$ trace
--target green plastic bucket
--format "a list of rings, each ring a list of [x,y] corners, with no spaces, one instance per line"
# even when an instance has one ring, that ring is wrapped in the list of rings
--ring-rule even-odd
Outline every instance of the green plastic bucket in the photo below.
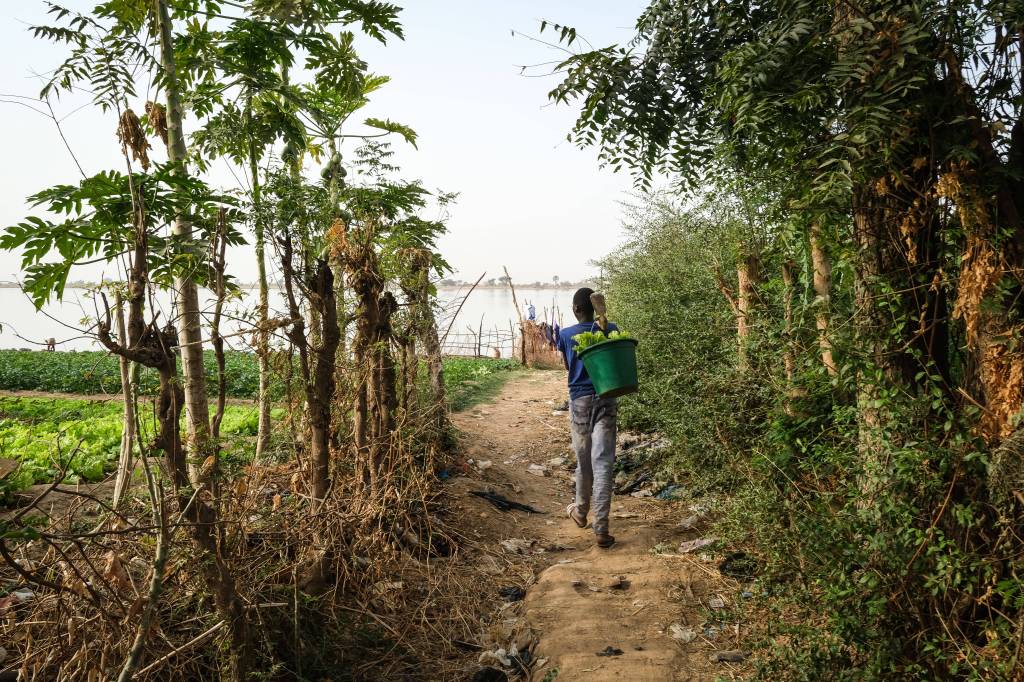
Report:
[[[629,338],[605,341],[580,351],[579,355],[594,385],[596,393],[603,397],[617,397],[638,391],[638,379],[636,359],[637,340]]]

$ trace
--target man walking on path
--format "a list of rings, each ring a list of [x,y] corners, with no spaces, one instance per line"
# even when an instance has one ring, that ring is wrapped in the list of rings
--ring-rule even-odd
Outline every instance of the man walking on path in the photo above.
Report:
[[[594,308],[590,298],[593,291],[588,288],[581,288],[574,294],[572,308],[578,324],[560,330],[557,343],[567,369],[570,400],[569,412],[573,447],[577,461],[575,476],[576,487],[575,502],[567,508],[568,516],[581,528],[586,528],[588,512],[593,509],[594,514],[593,527],[598,547],[610,548],[616,540],[609,533],[609,515],[611,503],[617,424],[617,399],[597,397],[592,381],[575,350],[577,344],[572,337],[584,332],[598,332],[600,328],[594,319]],[[614,324],[608,323],[606,332],[618,329]]]

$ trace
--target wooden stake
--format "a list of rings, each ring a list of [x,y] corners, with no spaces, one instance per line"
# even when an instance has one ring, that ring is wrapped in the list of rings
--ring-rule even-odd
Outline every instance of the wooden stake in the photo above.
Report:
[[[514,286],[511,277],[506,266],[502,266],[512,294],[514,305],[516,308],[520,323],[521,337],[521,362],[524,366],[527,364],[526,351],[526,340],[525,325],[520,307],[519,308]],[[513,344],[514,347],[514,339]]]

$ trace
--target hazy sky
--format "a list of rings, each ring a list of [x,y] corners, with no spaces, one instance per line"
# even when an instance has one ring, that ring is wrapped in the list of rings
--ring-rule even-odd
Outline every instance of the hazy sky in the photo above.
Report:
[[[546,95],[556,80],[521,76],[519,66],[558,60],[563,53],[511,33],[512,29],[536,36],[541,18],[573,25],[596,46],[629,40],[633,23],[647,0],[516,0],[512,2],[483,2],[479,0],[407,0],[402,17],[407,39],[382,46],[365,39],[360,50],[374,72],[390,76],[393,81],[375,95],[364,115],[390,118],[408,124],[419,133],[419,150],[395,143],[404,178],[421,179],[429,187],[461,193],[451,212],[450,232],[442,242],[442,250],[462,279],[473,279],[486,270],[492,278],[507,264],[516,281],[548,280],[554,275],[576,279],[593,272],[587,262],[608,252],[619,242],[621,201],[633,187],[629,176],[599,170],[593,150],[579,150],[564,139],[574,120],[574,110],[549,104]],[[80,174],[50,120],[20,105],[1,102],[4,163],[0,164],[0,227],[19,221],[29,212],[24,197],[56,182],[77,182]],[[41,0],[1,3],[0,19],[0,94],[36,96],[41,88],[40,76],[56,66],[65,54],[62,47],[32,38],[28,26],[46,21]],[[85,106],[84,98],[66,97],[53,102],[68,141],[87,173],[123,166],[114,134],[115,117]],[[14,255],[0,251],[0,280],[16,276],[20,265]],[[246,258],[233,258],[230,263],[241,280],[251,280],[256,272]],[[212,173],[211,180],[224,187],[237,186],[234,176],[223,165]],[[68,0],[65,5],[84,9],[96,3]],[[140,113],[144,97],[134,104]],[[196,121],[187,117],[186,129]]]

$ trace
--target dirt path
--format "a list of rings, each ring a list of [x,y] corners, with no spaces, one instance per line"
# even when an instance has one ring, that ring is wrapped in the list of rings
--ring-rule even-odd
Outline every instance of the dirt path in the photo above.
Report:
[[[713,663],[708,658],[717,651],[741,649],[743,632],[719,623],[738,598],[740,585],[721,576],[714,562],[674,552],[680,541],[701,537],[700,528],[682,531],[676,524],[689,513],[686,503],[617,496],[613,499],[611,532],[618,538],[616,546],[607,551],[595,547],[591,529],[580,530],[565,516],[565,507],[572,499],[571,461],[558,467],[551,459],[571,454],[565,415],[552,410],[566,398],[562,372],[532,372],[511,380],[492,402],[454,416],[455,423],[462,432],[466,458],[493,463],[481,473],[473,463],[470,475],[454,480],[452,493],[465,493],[464,512],[475,517],[473,534],[483,543],[511,542],[502,555],[515,565],[533,569],[536,579],[519,610],[534,634],[532,681],[615,680],[632,682],[729,679],[744,670],[743,664]],[[489,488],[509,498],[533,506],[545,513],[501,512],[468,492]],[[671,635],[673,625],[694,632],[695,640],[685,643]],[[530,464],[543,464],[551,473],[544,477],[526,473]],[[608,647],[622,651],[621,655],[598,656]],[[669,548],[669,555],[651,552],[658,545]],[[612,587],[623,575],[626,587]],[[717,596],[725,605],[712,611]]]

